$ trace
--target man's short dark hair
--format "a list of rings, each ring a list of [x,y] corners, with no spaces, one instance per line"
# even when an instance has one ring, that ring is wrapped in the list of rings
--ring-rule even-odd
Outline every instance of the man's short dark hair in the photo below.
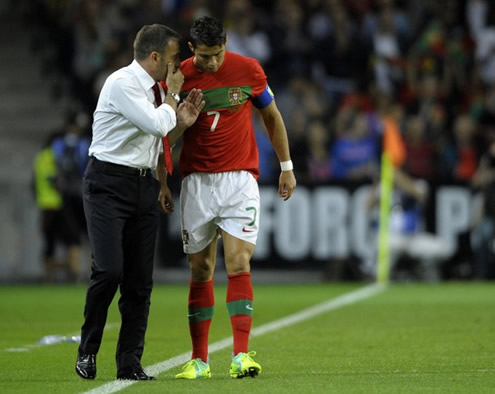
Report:
[[[190,32],[190,41],[194,47],[201,45],[209,47],[226,44],[226,31],[221,21],[213,17],[205,16],[196,20],[191,27]]]
[[[137,60],[143,60],[149,56],[154,51],[162,53],[168,45],[170,41],[180,41],[181,37],[179,33],[164,25],[158,24],[154,24],[150,25],[144,25],[137,34],[133,44],[134,52],[134,58]]]

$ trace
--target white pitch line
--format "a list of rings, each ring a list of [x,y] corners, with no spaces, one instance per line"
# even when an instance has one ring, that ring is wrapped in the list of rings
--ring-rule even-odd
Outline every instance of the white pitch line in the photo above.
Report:
[[[312,318],[323,313],[331,311],[357,302],[377,294],[384,290],[387,286],[380,284],[373,284],[368,286],[302,310],[293,314],[269,323],[264,324],[251,330],[250,336],[255,337],[293,325]],[[167,360],[152,365],[145,368],[148,373],[152,375],[157,375],[189,361],[191,352],[187,352]],[[138,382],[137,381],[123,380],[115,380],[97,387],[81,394],[109,394],[117,392]],[[217,351],[222,350],[232,345],[232,336],[209,345],[209,354],[213,353]]]

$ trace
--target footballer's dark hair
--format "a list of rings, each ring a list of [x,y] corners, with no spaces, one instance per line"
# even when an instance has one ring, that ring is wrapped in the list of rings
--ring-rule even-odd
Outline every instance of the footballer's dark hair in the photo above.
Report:
[[[181,41],[181,36],[176,31],[164,25],[158,24],[154,24],[150,25],[144,25],[137,34],[133,44],[134,52],[134,58],[139,61],[146,58],[154,51],[159,53],[163,53],[168,45],[172,41]]]
[[[190,41],[195,48],[199,45],[204,45],[208,47],[226,44],[226,31],[221,21],[215,17],[205,16],[196,20],[191,27],[190,32]]]

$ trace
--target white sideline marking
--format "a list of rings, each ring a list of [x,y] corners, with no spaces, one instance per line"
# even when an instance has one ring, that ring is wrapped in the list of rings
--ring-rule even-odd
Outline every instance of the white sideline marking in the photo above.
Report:
[[[316,305],[302,310],[293,314],[269,323],[264,324],[251,330],[250,337],[257,337],[276,330],[302,322],[318,315],[354,303],[372,296],[384,290],[386,286],[382,284],[373,284],[357,290],[337,297]],[[190,351],[172,358],[149,366],[144,369],[151,375],[157,375],[189,361],[192,353]],[[115,380],[88,391],[81,394],[109,394],[117,392],[138,382],[137,381],[123,380]],[[232,337],[228,337],[209,345],[209,354],[213,353],[217,351],[222,350],[232,345]]]
[[[41,344],[38,342],[33,344],[29,344],[19,347],[13,347],[5,349],[6,352],[27,352],[33,349],[49,346],[45,344]],[[105,326],[104,330],[108,330],[120,327],[120,323],[107,323]],[[80,334],[80,332],[77,333],[68,335],[67,336],[67,337],[76,336]]]

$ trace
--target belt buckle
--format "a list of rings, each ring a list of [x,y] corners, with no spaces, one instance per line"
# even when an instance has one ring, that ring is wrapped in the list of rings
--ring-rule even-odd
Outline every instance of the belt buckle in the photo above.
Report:
[[[138,175],[141,176],[146,176],[147,170],[146,168],[138,168]]]

